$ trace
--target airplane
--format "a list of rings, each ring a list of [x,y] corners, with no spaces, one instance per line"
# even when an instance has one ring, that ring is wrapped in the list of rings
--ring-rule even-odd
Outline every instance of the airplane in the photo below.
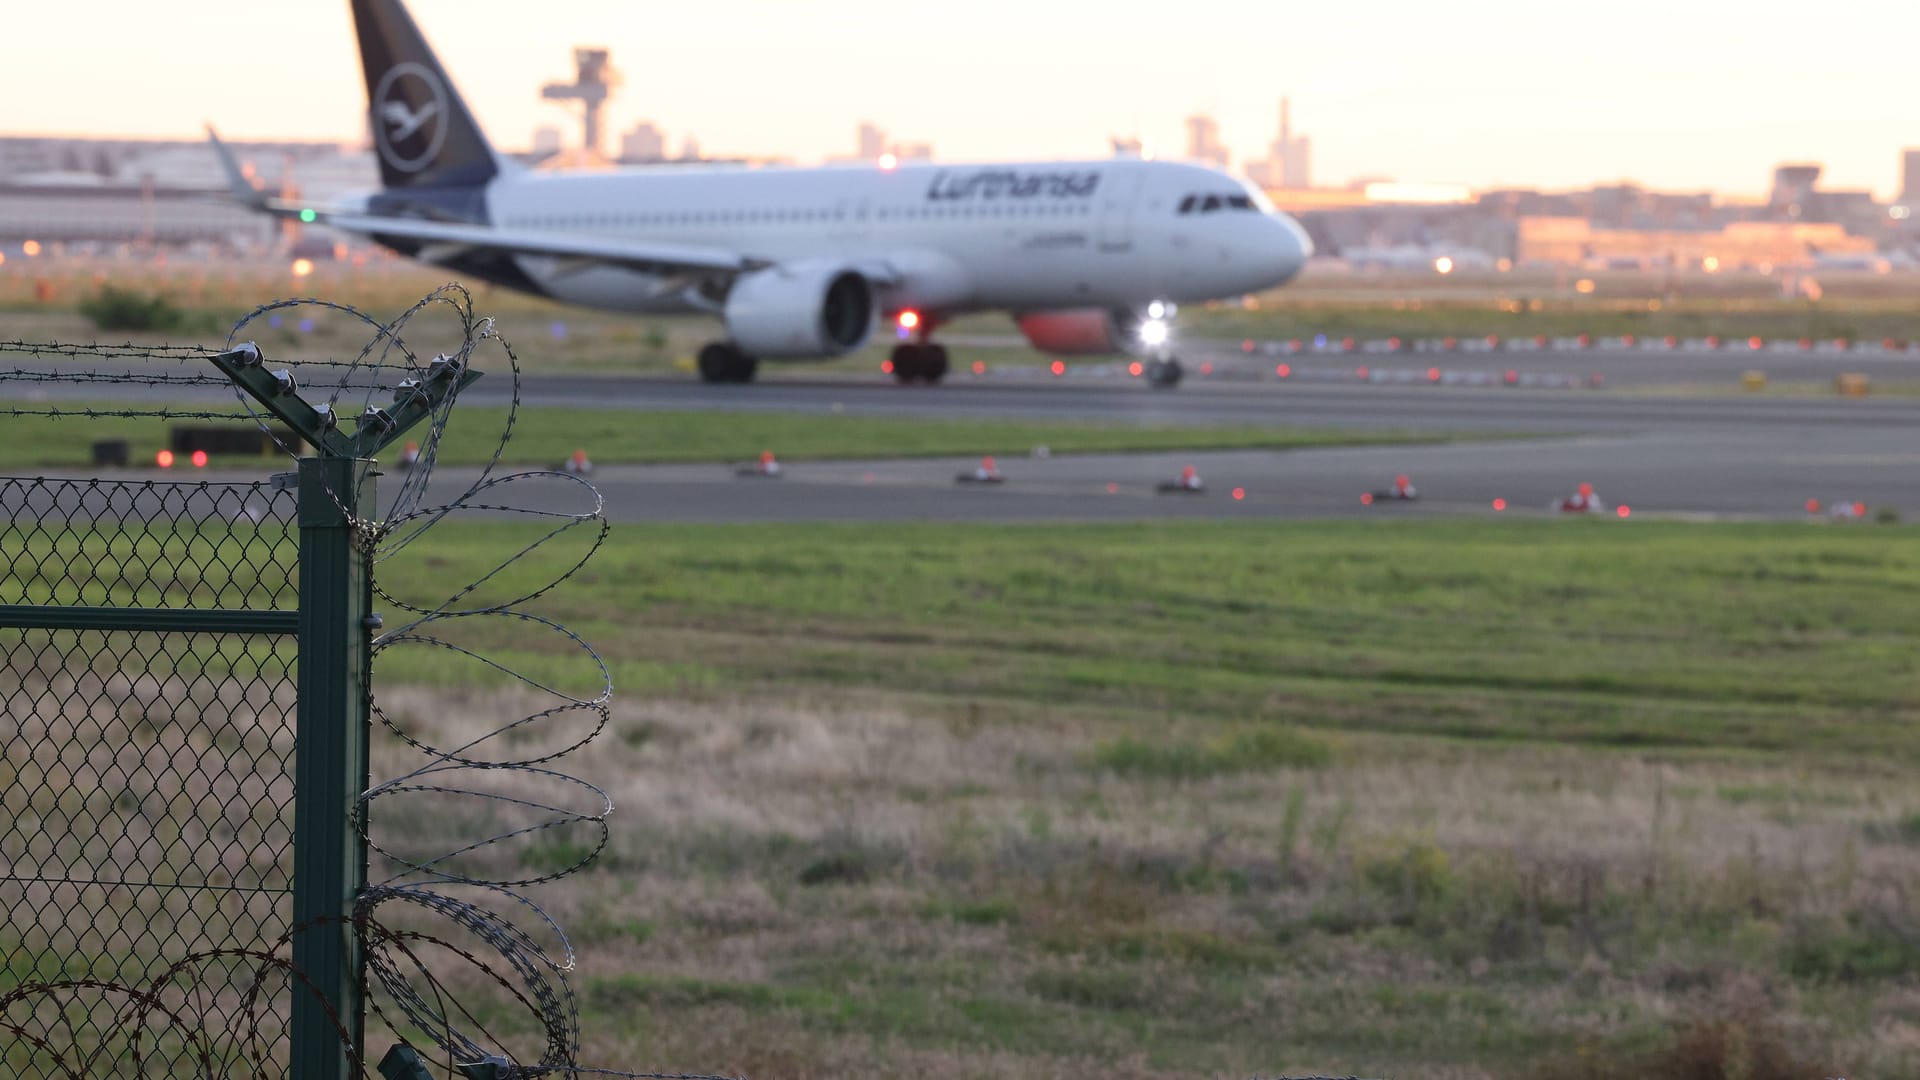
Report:
[[[700,350],[697,368],[708,383],[750,383],[760,360],[829,359],[864,347],[880,319],[893,327],[892,373],[899,382],[937,383],[949,370],[948,353],[932,339],[937,327],[964,313],[1005,310],[1037,349],[1058,355],[1127,353],[1152,357],[1145,371],[1154,386],[1176,386],[1183,372],[1171,346],[1168,318],[1180,303],[1238,296],[1285,284],[1302,271],[1313,245],[1297,222],[1274,209],[1259,189],[1209,167],[1135,159],[960,165],[891,163],[813,168],[663,166],[607,171],[535,171],[496,153],[401,0],[350,0],[364,71],[382,188],[323,208],[274,199],[255,189],[211,127],[207,130],[235,197],[257,211],[366,237],[406,256],[495,284],[576,305],[634,313],[700,313],[719,318],[726,335]]]

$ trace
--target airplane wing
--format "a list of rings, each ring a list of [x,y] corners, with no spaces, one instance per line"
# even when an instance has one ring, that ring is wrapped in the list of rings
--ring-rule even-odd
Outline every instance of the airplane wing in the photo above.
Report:
[[[415,242],[421,246],[419,258],[436,262],[471,251],[554,258],[578,266],[604,265],[659,275],[737,275],[766,267],[772,263],[720,249],[699,246],[608,238],[369,214],[361,210],[305,206],[267,197],[250,183],[233,155],[209,126],[208,135],[225,172],[233,198],[252,209],[278,217],[294,218],[368,236]]]

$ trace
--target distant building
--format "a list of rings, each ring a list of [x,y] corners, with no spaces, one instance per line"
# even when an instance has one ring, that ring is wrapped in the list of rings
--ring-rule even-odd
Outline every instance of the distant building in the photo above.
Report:
[[[562,134],[558,126],[544,125],[534,130],[532,142],[532,153],[537,157],[548,157],[559,153],[562,149]]]
[[[1188,135],[1187,159],[1225,169],[1230,161],[1230,153],[1220,142],[1218,124],[1212,116],[1196,114],[1185,119]]]
[[[1280,189],[1303,189],[1311,187],[1310,164],[1310,140],[1304,136],[1295,137],[1292,133],[1290,118],[1290,100],[1283,97],[1280,103],[1280,124],[1278,138],[1271,143],[1265,160],[1249,161],[1245,169],[1248,177],[1264,187]]]
[[[1777,219],[1796,220],[1805,216],[1822,170],[1818,164],[1787,164],[1776,167],[1769,199],[1769,211]]]
[[[256,252],[277,249],[287,234],[276,221],[243,209],[229,200],[226,176],[210,147],[203,140],[146,140],[33,137],[0,137],[0,244],[31,240],[88,250],[112,250],[124,244],[139,248],[206,245],[229,251]],[[380,186],[373,155],[364,148],[327,143],[228,143],[250,179],[263,190],[282,198],[331,203],[347,193]]]
[[[621,137],[620,161],[628,163],[652,163],[667,160],[667,145],[665,133],[650,121],[640,121]]]
[[[1910,207],[1920,204],[1920,149],[1908,149],[1903,152],[1902,187],[1899,202]]]
[[[696,136],[689,134],[683,137],[681,145],[680,160],[685,161],[702,161],[703,153],[702,147]]]
[[[1849,235],[1841,224],[1756,221],[1733,222],[1714,230],[1671,230],[1602,227],[1585,218],[1526,216],[1517,221],[1515,258],[1518,263],[1563,264],[1650,268],[1768,269],[1812,265],[1819,256],[1873,255],[1878,248],[1872,239]]]
[[[857,160],[869,162],[877,161],[887,150],[887,136],[885,131],[870,121],[864,121],[858,126],[856,143],[857,147],[855,156]]]

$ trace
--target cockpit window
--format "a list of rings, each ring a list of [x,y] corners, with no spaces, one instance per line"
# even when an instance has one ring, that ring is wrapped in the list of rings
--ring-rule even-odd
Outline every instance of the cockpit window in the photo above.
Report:
[[[1211,213],[1225,209],[1261,212],[1263,208],[1261,201],[1245,193],[1227,195],[1213,194],[1194,194],[1186,196],[1179,202],[1177,212],[1181,214],[1198,213]]]

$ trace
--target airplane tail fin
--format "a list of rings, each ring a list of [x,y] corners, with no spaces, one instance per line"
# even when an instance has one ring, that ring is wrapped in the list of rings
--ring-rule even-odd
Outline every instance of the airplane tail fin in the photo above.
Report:
[[[480,187],[501,171],[501,163],[440,63],[400,0],[350,0],[366,79],[372,136],[385,188]]]

